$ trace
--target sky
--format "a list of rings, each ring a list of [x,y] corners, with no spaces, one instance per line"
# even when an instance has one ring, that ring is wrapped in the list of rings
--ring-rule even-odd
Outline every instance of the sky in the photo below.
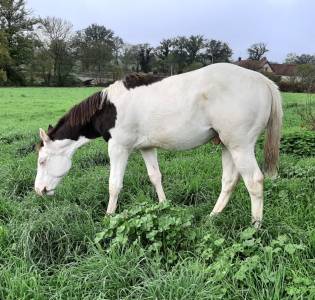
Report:
[[[62,18],[71,22],[75,30],[83,29],[93,23],[99,24],[111,29],[127,43],[133,44],[142,43],[149,43],[154,46],[158,45],[160,40],[181,35],[200,34],[209,39],[217,39],[228,43],[233,50],[233,58],[247,58],[247,48],[252,44],[258,42],[264,42],[270,50],[266,55],[270,61],[283,62],[287,54],[292,52],[299,54],[304,53],[315,54],[315,0],[195,0],[26,0],[27,8],[32,9],[34,16],[53,16]]]

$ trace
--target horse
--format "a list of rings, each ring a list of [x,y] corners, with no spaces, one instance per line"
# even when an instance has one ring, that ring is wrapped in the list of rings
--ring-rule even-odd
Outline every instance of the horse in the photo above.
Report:
[[[77,149],[96,138],[101,137],[108,143],[108,153],[110,161],[109,196],[107,214],[111,215],[116,211],[118,195],[123,185],[123,178],[129,155],[133,150],[140,150],[151,182],[155,188],[160,203],[166,200],[162,185],[162,179],[157,157],[157,148],[183,150],[195,148],[214,139],[222,144],[222,188],[210,216],[217,216],[224,208],[241,176],[250,195],[252,223],[255,227],[260,227],[263,215],[263,184],[264,176],[258,165],[255,155],[255,146],[258,136],[266,129],[264,149],[264,170],[266,175],[273,177],[277,175],[282,119],[282,100],[277,85],[260,73],[227,63],[217,63],[193,71],[164,78],[136,73],[127,75],[124,79],[116,81],[105,89],[94,94],[70,109],[53,128],[50,124],[47,133],[43,129],[39,130],[41,141],[39,146],[35,190],[39,195],[53,195],[56,187],[60,181],[70,170],[72,157]]]

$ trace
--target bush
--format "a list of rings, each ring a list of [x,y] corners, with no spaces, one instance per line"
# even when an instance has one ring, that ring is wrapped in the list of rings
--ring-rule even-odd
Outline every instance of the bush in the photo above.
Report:
[[[280,91],[285,92],[293,92],[302,93],[306,91],[307,91],[307,87],[303,84],[304,83],[298,82],[282,81],[278,83],[278,84]],[[315,92],[315,89],[314,90]]]
[[[274,82],[279,85],[279,84],[281,80],[281,76],[279,75],[275,75],[274,73],[266,72],[262,72],[262,74]]]
[[[192,216],[185,213],[183,209],[172,207],[167,201],[166,203],[153,205],[145,204],[139,204],[139,207],[131,210],[126,210],[119,214],[109,217],[105,217],[103,224],[105,229],[97,234],[95,241],[99,245],[110,251],[114,248],[119,247],[123,247],[129,245],[139,245],[150,253],[160,252],[161,254],[165,255],[167,262],[174,262],[178,257],[178,251],[183,248],[186,248],[190,241],[194,238],[191,232],[188,234],[191,224]]]
[[[283,136],[281,140],[280,151],[287,154],[292,154],[302,156],[310,156],[314,155],[315,151],[315,132],[309,131],[301,131],[303,132],[295,133],[288,134],[284,136]]]

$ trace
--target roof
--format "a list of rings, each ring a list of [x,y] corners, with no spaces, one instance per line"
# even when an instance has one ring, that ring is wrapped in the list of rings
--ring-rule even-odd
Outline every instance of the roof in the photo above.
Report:
[[[289,76],[295,76],[297,71],[297,65],[295,64],[281,64],[271,63],[270,65],[272,69],[276,75]]]
[[[295,64],[286,64],[270,63],[265,57],[258,61],[256,60],[245,59],[247,60],[239,60],[234,63],[238,65],[245,68],[257,71],[259,71],[263,68],[265,64],[269,64],[270,68],[271,68],[275,75],[288,76],[295,76],[297,71],[297,65]]]
[[[269,62],[267,60],[264,56],[264,58],[258,61],[259,60],[251,60],[249,59],[236,61],[235,64],[236,64],[242,67],[253,70],[259,70],[267,63]]]

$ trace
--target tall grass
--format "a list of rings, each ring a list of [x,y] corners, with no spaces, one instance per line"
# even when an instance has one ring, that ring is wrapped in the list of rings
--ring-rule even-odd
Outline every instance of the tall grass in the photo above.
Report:
[[[127,169],[118,207],[119,227],[113,225],[114,231],[103,236],[104,240],[99,245],[94,242],[96,234],[108,230],[104,216],[108,199],[108,164],[107,145],[99,139],[79,150],[74,157],[73,168],[58,189],[55,197],[38,197],[32,192],[36,170],[36,152],[32,146],[38,141],[37,130],[54,122],[72,105],[92,93],[96,89],[66,88],[9,88],[0,90],[0,299],[201,299],[315,299],[315,213],[315,176],[313,148],[313,135],[305,128],[299,114],[307,96],[300,94],[284,94],[284,118],[283,145],[280,163],[279,178],[265,181],[265,210],[262,230],[257,233],[248,228],[250,221],[250,200],[243,183],[239,184],[224,212],[214,220],[209,220],[209,214],[221,189],[221,148],[210,145],[205,145],[195,150],[184,152],[159,151],[159,160],[166,194],[172,208],[163,212],[163,223],[155,220],[157,197],[147,176],[144,164],[138,152],[132,154]],[[138,218],[145,226],[137,228],[137,218],[124,219],[124,209],[131,213],[139,207],[145,207],[149,210]],[[155,252],[149,246],[164,240],[164,249],[157,247]],[[257,154],[260,162],[263,154],[260,143],[257,147]],[[114,248],[109,245],[116,239],[124,239],[124,243],[118,243]],[[184,232],[175,226],[185,224]],[[130,226],[127,231],[119,226]],[[144,237],[140,242],[137,235]]]

